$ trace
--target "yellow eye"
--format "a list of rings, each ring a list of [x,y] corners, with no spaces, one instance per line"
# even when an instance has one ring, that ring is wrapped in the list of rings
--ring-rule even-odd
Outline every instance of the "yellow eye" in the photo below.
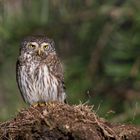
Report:
[[[34,49],[36,48],[36,46],[32,44],[31,45],[30,43],[29,48]]]
[[[47,49],[49,45],[50,44],[47,44],[42,47],[45,49]]]

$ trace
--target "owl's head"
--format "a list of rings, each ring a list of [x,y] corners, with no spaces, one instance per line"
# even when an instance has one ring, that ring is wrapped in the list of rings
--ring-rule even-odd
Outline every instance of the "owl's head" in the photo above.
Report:
[[[48,38],[49,37],[43,36],[33,36],[25,38],[22,42],[20,51],[21,53],[25,53],[29,55],[39,56],[40,57],[49,55],[51,53],[55,53],[54,42],[53,40]]]

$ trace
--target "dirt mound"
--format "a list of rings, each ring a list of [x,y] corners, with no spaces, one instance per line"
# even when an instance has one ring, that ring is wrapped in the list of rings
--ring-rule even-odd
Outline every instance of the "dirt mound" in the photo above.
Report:
[[[92,111],[92,107],[90,106],[85,105],[71,106],[67,104],[57,103],[58,102],[53,102],[51,103],[50,103],[45,106],[41,106],[31,107],[27,109],[21,110],[18,114],[14,119],[0,124],[0,139],[5,140],[9,139],[14,140],[69,140],[133,140],[139,140],[140,138],[140,129],[133,126],[119,125],[115,125],[105,121],[105,120],[100,118]]]

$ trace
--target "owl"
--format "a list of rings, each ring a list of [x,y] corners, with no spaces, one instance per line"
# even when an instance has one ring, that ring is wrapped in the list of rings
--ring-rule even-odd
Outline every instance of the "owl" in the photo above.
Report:
[[[19,89],[24,100],[26,102],[31,105],[39,103],[44,103],[51,101],[56,101],[65,102],[66,96],[65,92],[64,79],[63,71],[62,66],[60,60],[57,55],[55,50],[54,41],[45,36],[31,36],[33,37],[28,37],[23,40],[21,44],[20,51],[16,66],[16,77]]]

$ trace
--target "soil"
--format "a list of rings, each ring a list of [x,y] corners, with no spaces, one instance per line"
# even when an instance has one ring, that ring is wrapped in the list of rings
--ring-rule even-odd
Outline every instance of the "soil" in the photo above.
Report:
[[[94,111],[92,107],[93,106],[83,105],[77,105],[69,106],[71,105],[56,102],[52,102],[42,106],[32,106],[26,109],[21,110],[15,118],[6,122],[0,123],[0,140],[140,140],[140,127],[132,126],[133,125],[114,124],[107,121],[102,118],[99,118]]]

